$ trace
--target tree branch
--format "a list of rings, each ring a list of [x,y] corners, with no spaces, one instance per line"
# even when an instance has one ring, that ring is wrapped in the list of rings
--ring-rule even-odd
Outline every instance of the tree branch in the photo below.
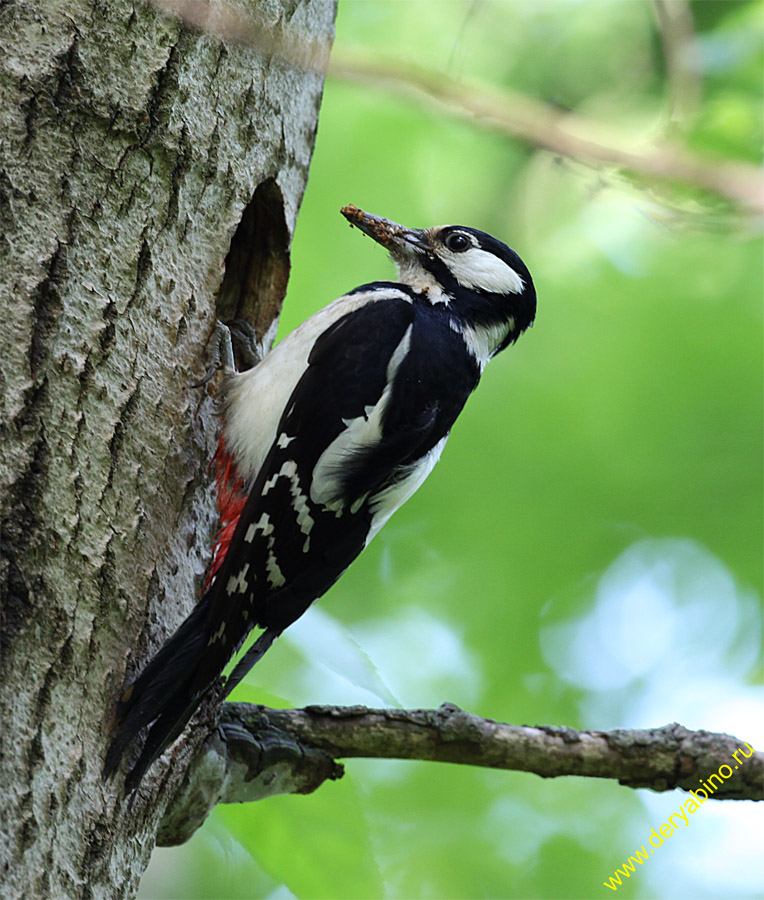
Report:
[[[670,121],[684,130],[694,121],[699,112],[702,100],[702,85],[700,56],[695,34],[692,10],[688,0],[652,0],[657,27],[662,42],[668,92]]]
[[[764,754],[754,752],[749,744],[726,734],[687,730],[679,724],[644,730],[581,731],[558,726],[514,726],[485,719],[446,703],[436,710],[369,709],[365,707],[314,706],[295,710],[278,710],[254,705],[233,703],[222,706],[219,729],[212,733],[191,767],[184,786],[168,808],[157,838],[160,845],[175,845],[188,839],[218,802],[244,802],[284,793],[310,793],[328,779],[340,778],[343,770],[335,758],[387,758],[428,760],[531,772],[543,777],[570,775],[615,779],[627,787],[664,791],[676,789],[697,790],[711,784],[714,799],[764,799]]]
[[[683,183],[715,194],[733,203],[746,212],[764,213],[764,181],[758,168],[747,162],[717,160],[703,157],[671,141],[649,144],[645,150],[629,148],[605,133],[609,130],[606,124],[547,104],[530,96],[480,85],[457,82],[445,75],[401,63],[388,63],[368,60],[334,51],[328,75],[341,80],[381,88],[459,118],[473,122],[490,131],[514,138],[561,155],[598,165],[609,164],[655,180]]]
[[[370,61],[364,56],[333,50],[328,75],[339,80],[376,87],[435,108],[438,112],[473,122],[483,128],[592,165],[609,165],[658,181],[682,183],[717,195],[748,213],[764,214],[764,181],[757,166],[744,162],[705,158],[674,141],[656,140],[640,150],[626,145],[606,132],[613,130],[602,122],[557,107],[525,94],[451,79],[447,75],[400,62]],[[177,0],[151,0],[156,7],[195,28],[275,56],[293,68],[325,74],[330,42],[303,41],[292,35],[288,41],[267,25],[228,3],[219,4],[212,13],[207,4]],[[653,0],[666,61],[671,121],[675,123],[695,118],[701,99],[701,86],[691,11],[686,0]]]

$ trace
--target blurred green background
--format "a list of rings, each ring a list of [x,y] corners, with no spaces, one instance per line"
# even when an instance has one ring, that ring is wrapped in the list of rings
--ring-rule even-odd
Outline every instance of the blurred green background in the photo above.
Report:
[[[536,326],[490,365],[430,479],[330,593],[283,637],[235,694],[238,699],[284,705],[330,702],[433,707],[446,700],[497,720],[594,728],[657,726],[674,720],[764,745],[761,654],[762,534],[762,254],[760,227],[745,208],[693,186],[652,182],[638,173],[571,160],[347,75],[327,81],[312,172],[293,247],[293,271],[280,334],[358,283],[394,276],[380,248],[348,227],[337,211],[348,202],[411,226],[465,223],[498,235],[519,252],[533,273],[540,299]],[[142,885],[142,898],[597,898],[614,894],[604,882],[685,799],[585,779],[542,780],[532,775],[411,762],[349,761],[346,778],[307,797],[280,797],[252,805],[220,807],[188,845],[156,853]],[[757,2],[530,2],[341,0],[335,52],[390,68],[409,63],[460,83],[510,90],[554,106],[564,124],[568,109],[604,126],[601,138],[650,152],[668,137],[719,167],[760,160],[762,98],[762,5]],[[761,813],[752,802],[709,802],[616,892],[624,898],[745,898],[762,896]]]

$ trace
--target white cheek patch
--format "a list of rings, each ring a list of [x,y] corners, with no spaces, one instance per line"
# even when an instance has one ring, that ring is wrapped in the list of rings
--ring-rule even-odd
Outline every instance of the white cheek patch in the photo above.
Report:
[[[525,286],[523,280],[513,268],[493,254],[476,247],[462,253],[454,253],[444,249],[438,253],[459,284],[466,288],[501,294],[514,293],[521,294]]]

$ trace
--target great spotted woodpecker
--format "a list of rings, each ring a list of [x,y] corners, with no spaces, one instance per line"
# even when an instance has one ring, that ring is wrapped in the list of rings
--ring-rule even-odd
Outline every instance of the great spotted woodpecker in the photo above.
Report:
[[[373,282],[354,289],[311,317],[274,348],[259,364],[244,372],[227,371],[224,384],[223,425],[215,464],[221,527],[200,602],[121,697],[117,712],[118,723],[104,771],[113,772],[128,745],[146,725],[151,727],[125,785],[132,792],[153,760],[176,738],[252,629],[264,629],[234,670],[221,694],[226,695],[283,631],[327,591],[397,509],[420,487],[438,460],[453,425],[489,359],[515,341],[533,322],[537,299],[529,271],[514,251],[485,232],[459,225],[412,230],[348,205],[341,211],[349,221],[389,251],[400,272],[398,282]]]

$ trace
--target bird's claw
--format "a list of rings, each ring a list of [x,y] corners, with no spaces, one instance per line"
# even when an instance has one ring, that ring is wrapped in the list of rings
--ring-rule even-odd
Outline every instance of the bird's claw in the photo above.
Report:
[[[218,320],[208,343],[211,364],[201,380],[191,385],[195,388],[205,387],[221,367],[225,372],[236,373],[254,367],[262,358],[263,354],[255,329],[247,322],[240,318],[224,323]]]

